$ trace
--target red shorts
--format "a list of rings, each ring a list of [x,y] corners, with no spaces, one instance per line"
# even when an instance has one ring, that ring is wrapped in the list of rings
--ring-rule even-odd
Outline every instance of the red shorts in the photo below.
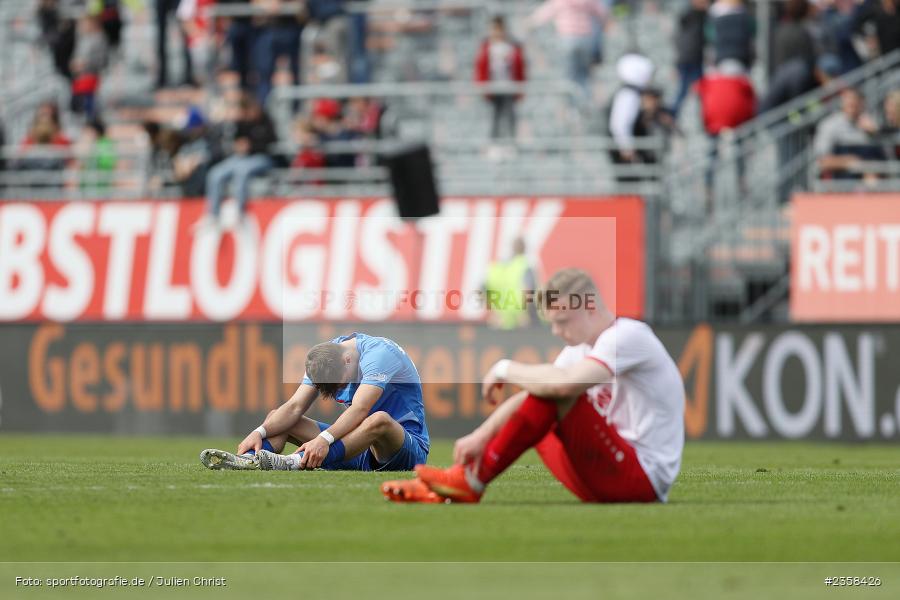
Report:
[[[547,467],[559,481],[584,502],[651,502],[657,500],[656,493],[638,460],[635,450],[595,408],[585,395],[581,395],[566,416],[535,447]]]

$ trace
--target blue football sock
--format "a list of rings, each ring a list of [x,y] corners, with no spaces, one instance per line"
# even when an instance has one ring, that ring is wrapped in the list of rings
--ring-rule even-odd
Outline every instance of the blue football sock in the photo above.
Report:
[[[262,449],[272,452],[275,452],[274,448],[267,438],[264,438],[262,442]],[[244,453],[245,455],[254,456],[256,451],[252,449]]]
[[[338,466],[344,461],[345,453],[345,448],[343,443],[341,440],[337,440],[330,446],[328,454],[325,458],[321,466],[324,469],[332,469]]]

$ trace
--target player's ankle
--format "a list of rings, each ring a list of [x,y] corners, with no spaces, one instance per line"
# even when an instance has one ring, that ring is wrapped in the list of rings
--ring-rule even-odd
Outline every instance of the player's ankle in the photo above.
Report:
[[[479,479],[476,472],[472,469],[466,467],[464,470],[465,477],[468,484],[472,491],[480,495],[483,494],[486,485]]]

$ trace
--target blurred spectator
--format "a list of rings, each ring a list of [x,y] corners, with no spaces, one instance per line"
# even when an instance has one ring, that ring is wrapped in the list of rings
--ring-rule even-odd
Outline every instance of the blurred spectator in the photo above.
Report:
[[[853,26],[855,10],[857,5],[855,0],[818,0],[818,21],[821,28],[821,41],[824,52],[833,55],[838,59],[840,66],[839,76],[860,66],[862,62],[853,42]]]
[[[345,0],[305,0],[309,21],[316,23],[324,35],[319,37],[332,40],[330,45],[322,39],[315,43],[313,54],[309,63],[312,67],[312,73],[303,75],[311,83],[365,83],[369,81],[371,64],[369,60],[367,46],[368,24],[365,14],[357,13],[347,14],[344,9]],[[339,34],[334,36],[335,30],[325,25],[337,16],[343,17],[338,27]],[[400,12],[409,13],[414,11],[403,10]]]
[[[215,76],[216,62],[216,34],[211,28],[209,9],[215,6],[216,0],[180,0],[176,13],[183,33],[190,57],[186,63],[191,65],[190,71],[193,76],[194,83],[208,82]]]
[[[38,107],[26,136],[21,143],[20,158],[13,162],[12,169],[20,171],[36,171],[25,184],[31,187],[54,187],[62,184],[62,173],[67,165],[70,141],[61,131],[57,106],[52,103],[44,103]],[[59,178],[54,178],[54,174],[58,174]]]
[[[52,101],[48,101],[40,104],[37,108],[33,117],[31,126],[22,143],[25,146],[39,143],[37,140],[39,137],[43,139],[47,137],[45,133],[49,132],[49,141],[43,142],[57,147],[66,147],[70,146],[71,142],[64,134],[62,130],[58,105]]]
[[[207,222],[214,222],[218,221],[221,204],[225,196],[225,189],[229,182],[233,182],[233,193],[237,201],[239,215],[243,215],[249,196],[249,186],[251,178],[263,175],[274,166],[269,147],[277,141],[273,124],[260,105],[249,96],[245,95],[241,102],[241,116],[236,125],[231,155],[211,168],[206,181],[207,213]]]
[[[488,324],[497,329],[509,330],[527,327],[537,322],[536,307],[534,301],[528,301],[527,292],[535,292],[537,288],[537,278],[526,253],[526,247],[523,238],[516,238],[513,243],[512,254],[508,259],[489,264],[485,287],[488,309]]]
[[[609,115],[608,128],[615,142],[615,148],[612,152],[613,162],[617,164],[638,163],[639,158],[634,146],[635,135],[634,134],[641,111],[641,96],[652,80],[655,68],[650,58],[637,54],[626,54],[619,59],[616,66],[620,87],[613,96]]]
[[[835,55],[823,54],[817,61],[814,71],[811,74],[804,58],[800,57],[787,61],[778,68],[770,82],[769,87],[760,104],[759,112],[764,113],[805,94],[818,86],[826,85],[841,73],[841,63]],[[806,157],[811,144],[814,131],[814,124],[811,120],[807,126],[797,126],[776,136],[777,164],[781,167],[778,174],[778,198],[783,203],[788,202],[793,189],[798,186],[805,186],[808,180],[809,162]],[[814,109],[819,106],[815,104],[808,107],[799,107],[793,115],[799,117],[804,110]]]
[[[885,150],[885,155],[894,160],[900,160],[900,90],[894,90],[886,96],[883,107],[884,117],[882,124],[879,130],[879,138]]]
[[[107,44],[111,51],[116,52],[120,46],[121,38],[121,34],[123,23],[121,17],[120,0],[93,0],[88,4],[89,14],[97,17],[101,25]]]
[[[287,59],[294,86],[300,84],[300,42],[303,25],[306,19],[305,4],[298,14],[286,15],[280,13],[281,8],[290,0],[266,0],[260,4],[271,14],[257,22],[257,29],[253,46],[254,68],[258,76],[257,97],[260,104],[264,107],[272,88],[272,81],[278,61],[283,58]]]
[[[657,138],[662,142],[660,147],[665,148],[670,136],[677,132],[674,115],[671,110],[665,108],[662,103],[662,91],[656,88],[651,87],[644,90],[641,95],[641,109],[635,125],[634,134],[636,138]],[[645,164],[660,164],[662,156],[655,149],[640,149],[636,152],[640,161]]]
[[[172,168],[174,181],[180,186],[181,194],[186,197],[197,197],[206,195],[206,182],[209,171],[222,157],[219,140],[210,129],[199,108],[191,107],[188,111],[187,117],[180,133],[181,143],[172,157]]]
[[[861,33],[871,40],[875,55],[886,55],[900,47],[900,7],[897,0],[862,0],[854,16],[853,29],[856,33]]]
[[[308,83],[315,84],[342,83],[346,81],[346,73],[344,67],[324,42],[319,41],[314,44],[313,55],[310,60],[311,72],[308,77]]]
[[[88,120],[94,119],[96,108],[96,97],[100,84],[101,73],[107,64],[109,51],[99,18],[94,16],[84,16],[79,22],[77,41],[71,67],[73,76],[72,87],[72,107],[73,111],[84,114]]]
[[[631,164],[656,165],[660,163],[668,145],[668,141],[672,134],[677,132],[674,115],[670,110],[663,107],[661,90],[650,87],[642,91],[640,97],[641,107],[637,118],[634,123],[632,132],[634,139],[649,141],[654,139],[659,142],[656,148],[645,145],[635,151]],[[621,182],[635,182],[647,179],[648,176],[624,172],[617,175],[617,180]],[[618,160],[614,152],[613,157],[613,163],[621,164],[625,161]]]
[[[346,127],[343,117],[343,108],[338,101],[331,99],[318,99],[313,103],[311,125],[324,146],[325,158],[327,167],[339,167],[348,168],[356,166],[356,156],[353,152],[329,150],[327,146],[331,143],[349,142],[357,138],[357,134]]]
[[[841,61],[832,54],[824,54],[816,60],[815,66],[811,69],[805,58],[799,57],[787,61],[776,70],[769,82],[769,87],[759,106],[759,112],[763,113],[792,100],[820,86],[826,85],[833,79],[841,74]]]
[[[706,174],[707,210],[712,211],[714,176],[717,167],[719,138],[722,133],[736,128],[756,115],[756,96],[751,82],[742,63],[736,60],[727,60],[720,63],[715,71],[703,77],[698,84],[698,91],[701,101],[704,128],[710,140],[710,151]],[[742,193],[746,191],[746,183],[744,179],[744,161],[740,147],[736,154],[736,167],[739,187]]]
[[[877,130],[874,120],[864,112],[864,100],[862,94],[854,88],[847,88],[841,94],[841,110],[822,120],[817,129],[814,141],[814,151],[822,177],[843,179],[852,178],[859,178],[858,168],[861,162],[867,160],[877,160],[883,158],[883,151],[874,144],[870,134]]]
[[[567,76],[581,88],[585,102],[589,102],[591,98],[589,85],[591,65],[598,61],[598,35],[605,25],[607,14],[605,6],[598,0],[546,0],[530,15],[528,26],[538,26],[552,20],[565,56]]]
[[[755,58],[754,41],[756,30],[755,21],[747,9],[743,0],[717,0],[710,6],[707,24],[707,37],[713,48],[714,64],[718,66],[725,61],[732,60],[740,62],[748,72]]]
[[[295,121],[293,133],[297,151],[290,164],[292,169],[321,169],[326,167],[326,158],[320,147],[320,138],[308,120],[302,118]],[[320,185],[323,181],[319,179],[304,179],[304,183],[315,185]]]
[[[146,185],[149,191],[154,194],[162,192],[166,185],[174,181],[173,166],[173,159],[183,141],[178,133],[167,127],[163,127],[154,122],[145,122],[143,128],[148,137],[150,148],[150,156],[147,164]]]
[[[475,80],[480,83],[491,82],[521,83],[525,81],[525,61],[521,46],[509,36],[503,16],[495,16],[492,20],[489,36],[482,42],[475,63]],[[508,93],[500,94],[494,93],[486,96],[493,110],[491,137],[495,139],[504,138],[516,138],[516,124],[515,103],[522,95]]]
[[[2,191],[4,180],[4,176],[6,165],[6,151],[7,153],[5,132],[2,121],[0,123],[0,193]]]
[[[679,18],[676,41],[677,67],[679,75],[679,88],[674,102],[672,106],[672,111],[676,117],[693,84],[700,80],[703,74],[706,18],[709,0],[691,0],[690,6]]]
[[[900,89],[896,89],[888,93],[884,102],[884,122],[881,131],[882,133],[893,134],[900,132]]]
[[[346,128],[362,137],[371,138],[382,138],[382,117],[385,111],[384,107],[374,99],[362,97],[349,98],[344,110],[345,114],[344,121]]]
[[[231,18],[227,28],[226,37],[226,44],[230,51],[230,70],[237,72],[242,90],[249,90],[251,86],[251,59],[255,30],[250,16],[240,16]],[[248,6],[251,4],[251,0],[217,0],[218,5]]]
[[[168,46],[169,41],[168,28],[170,18],[174,18],[181,0],[155,0],[157,35],[157,63],[158,67],[156,87],[160,89],[167,87],[169,83]],[[180,34],[182,49],[182,58],[184,66],[183,81],[184,85],[196,85],[193,73],[193,64],[186,30],[179,22],[177,26]]]
[[[106,134],[105,124],[98,118],[94,118],[87,123],[82,131],[82,137],[79,141],[78,155],[82,157],[80,182],[83,192],[96,194],[109,190],[112,184],[117,162],[117,153],[115,143]]]
[[[809,76],[812,75],[817,55],[815,43],[807,20],[810,12],[810,5],[808,0],[788,0],[785,4],[783,19],[775,28],[772,47],[772,61],[773,73],[777,73],[778,69],[789,61],[801,60],[806,66]]]
[[[71,61],[75,47],[76,31],[76,23],[73,19],[65,17],[59,11],[59,0],[39,0],[37,12],[37,18],[41,33],[41,38],[50,50],[56,71],[67,79],[72,80]]]
[[[298,148],[297,152],[291,163],[291,168],[322,168],[326,166],[325,156],[320,147],[320,140],[318,135],[308,120],[304,119],[299,119],[295,122],[294,129],[294,138]]]
[[[161,129],[162,129],[158,123],[150,121],[143,121],[142,128],[146,137],[147,151],[146,170],[144,174],[145,178],[144,183],[145,193],[154,193],[159,190],[160,184],[157,174],[160,172],[160,163],[161,151],[159,142]]]
[[[353,83],[369,83],[371,76],[371,63],[368,52],[368,16],[364,13],[358,12],[347,15],[348,27],[348,82]]]

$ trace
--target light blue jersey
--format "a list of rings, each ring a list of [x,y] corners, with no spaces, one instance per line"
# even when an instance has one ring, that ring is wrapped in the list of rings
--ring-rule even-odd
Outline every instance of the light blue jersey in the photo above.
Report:
[[[384,391],[369,413],[380,411],[386,412],[408,432],[427,455],[430,448],[430,440],[426,424],[421,382],[415,366],[404,350],[395,342],[387,338],[371,336],[356,331],[350,335],[337,337],[329,341],[339,343],[356,338],[356,347],[359,354],[359,369],[355,378],[348,384],[338,390],[335,401],[350,407],[354,395],[361,384],[367,384],[379,387]],[[304,377],[302,384],[313,386],[313,382],[308,377]]]

